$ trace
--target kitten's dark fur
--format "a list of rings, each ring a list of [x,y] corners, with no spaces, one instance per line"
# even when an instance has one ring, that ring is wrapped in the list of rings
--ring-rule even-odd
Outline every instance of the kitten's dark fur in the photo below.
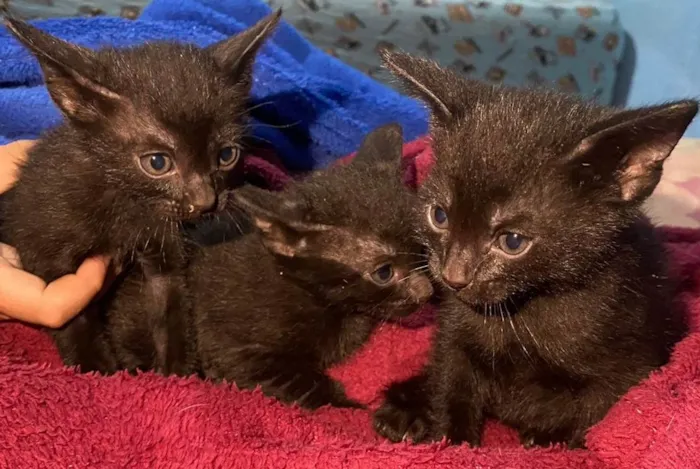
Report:
[[[279,21],[278,11],[240,34],[204,49],[173,43],[153,43],[122,50],[110,48],[94,51],[64,42],[22,22],[7,19],[7,27],[39,60],[51,96],[66,118],[61,125],[42,136],[19,173],[19,180],[4,202],[6,219],[3,228],[8,242],[17,248],[25,269],[49,281],[75,271],[86,256],[106,254],[113,258],[113,265],[122,273],[112,289],[54,335],[65,364],[80,365],[83,371],[113,372],[117,369],[155,368],[164,372],[190,373],[194,367],[187,356],[184,318],[186,245],[179,226],[225,205],[225,191],[243,184],[240,143],[246,128],[246,107],[252,81],[251,72],[256,53]]]
[[[358,406],[345,395],[343,388],[324,373],[326,368],[341,360],[364,343],[373,329],[388,318],[407,315],[429,299],[433,291],[425,272],[425,258],[414,238],[410,222],[415,216],[416,194],[402,184],[400,165],[402,139],[400,128],[392,125],[378,129],[367,137],[354,160],[349,165],[339,166],[317,173],[278,194],[251,187],[236,192],[235,197],[253,219],[256,231],[237,241],[204,248],[191,267],[190,285],[193,293],[197,339],[202,367],[207,377],[235,381],[239,387],[250,388],[260,384],[266,394],[310,408],[331,404],[337,406]],[[380,286],[382,271],[388,283]]]
[[[664,250],[639,206],[652,192],[660,179],[664,162],[697,112],[697,102],[685,101],[634,110],[616,110],[589,104],[571,96],[550,92],[495,87],[461,78],[429,61],[387,51],[384,63],[419,97],[431,106],[435,166],[419,193],[422,200],[421,229],[429,254],[430,270],[450,292],[440,310],[433,353],[424,375],[388,387],[385,405],[375,414],[375,429],[393,441],[449,438],[454,443],[479,444],[485,417],[492,417],[516,428],[526,444],[568,443],[572,448],[585,445],[585,434],[629,388],[668,361],[670,350],[684,332],[684,324],[673,308],[673,290],[667,279]]]

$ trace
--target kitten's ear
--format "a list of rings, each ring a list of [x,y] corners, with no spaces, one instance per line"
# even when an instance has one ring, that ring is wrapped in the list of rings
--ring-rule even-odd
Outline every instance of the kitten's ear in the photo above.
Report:
[[[619,197],[624,202],[641,202],[651,194],[660,180],[664,163],[673,150],[698,111],[698,102],[691,100],[686,100],[663,105],[620,112],[594,126],[594,133],[583,139],[569,156],[569,161],[574,164],[574,170],[579,177],[581,183],[613,184],[619,187]]]
[[[462,87],[457,85],[464,80],[451,71],[441,67],[435,62],[429,59],[410,55],[406,53],[382,49],[380,52],[384,66],[393,74],[400,79],[408,94],[425,102],[431,109],[433,118],[439,122],[449,120],[456,113],[451,104],[459,102]]]
[[[375,129],[366,136],[361,144],[359,149],[354,158],[352,164],[386,165],[392,168],[399,168],[402,156],[403,140],[402,128],[399,124],[393,123]]]
[[[236,35],[210,46],[206,50],[210,52],[219,66],[224,70],[230,73],[238,83],[242,83],[245,87],[250,87],[252,83],[252,69],[255,58],[259,50],[277,26],[280,20],[282,10],[278,9],[249,28]]]
[[[9,31],[36,57],[42,69],[47,88],[52,99],[67,118],[84,123],[93,122],[113,110],[122,100],[121,96],[98,83],[91,77],[96,67],[96,54],[92,50],[69,43],[42,31],[22,21],[6,17],[4,21]]]
[[[289,191],[279,192],[273,192],[253,187],[247,187],[236,191],[233,196],[235,205],[243,209],[252,219],[254,224],[261,232],[265,246],[272,252],[279,255],[290,257],[298,256],[304,252],[310,237],[319,232],[327,230],[327,226],[304,222],[305,208],[303,202],[295,198]]]

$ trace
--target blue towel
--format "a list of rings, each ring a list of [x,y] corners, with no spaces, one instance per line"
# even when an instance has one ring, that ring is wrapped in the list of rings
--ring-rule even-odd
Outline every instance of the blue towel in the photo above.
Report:
[[[252,104],[272,101],[275,105],[262,105],[254,111],[256,137],[272,144],[287,167],[294,170],[307,170],[323,167],[340,157],[356,150],[363,136],[373,128],[394,121],[402,124],[407,142],[427,132],[426,112],[418,103],[382,85],[316,48],[300,36],[291,26],[283,22],[256,62]],[[113,18],[76,18],[35,21],[37,27],[68,41],[92,48],[106,45],[129,46],[152,40],[170,40],[206,46],[239,32],[271,12],[270,8],[260,0],[154,0],[136,21]],[[61,116],[51,101],[42,82],[38,63],[4,29],[0,29],[0,144],[23,138],[36,138],[43,130],[60,122]]]

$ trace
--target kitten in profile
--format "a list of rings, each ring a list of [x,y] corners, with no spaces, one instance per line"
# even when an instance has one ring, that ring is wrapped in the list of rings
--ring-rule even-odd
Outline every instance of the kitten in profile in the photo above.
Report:
[[[254,388],[258,383],[266,394],[310,409],[325,405],[352,407],[359,406],[347,397],[341,385],[324,374],[327,367],[340,361],[362,345],[376,326],[392,317],[405,316],[415,311],[431,297],[433,290],[426,273],[425,257],[407,221],[415,218],[416,194],[402,184],[401,167],[402,134],[399,126],[389,125],[378,129],[367,136],[353,162],[314,174],[278,193],[247,187],[234,194],[235,203],[248,213],[257,230],[237,241],[205,247],[191,264],[189,282],[192,291],[199,357],[205,377],[232,381],[242,388]]]
[[[186,247],[180,226],[226,205],[226,191],[242,185],[241,140],[245,134],[247,102],[252,80],[252,67],[258,50],[281,18],[279,10],[240,34],[206,48],[172,43],[152,43],[126,49],[106,48],[96,51],[70,44],[18,20],[6,19],[6,26],[39,61],[51,98],[62,112],[65,122],[42,136],[20,170],[18,182],[6,198],[3,230],[8,242],[17,248],[25,269],[49,282],[74,271],[88,255],[110,255],[120,275],[112,289],[54,335],[65,364],[78,365],[85,371],[113,372],[117,369],[154,368],[166,373],[189,373],[192,368],[186,355],[184,328]]]
[[[565,442],[571,447],[585,446],[585,434],[629,388],[666,363],[673,346],[684,334],[684,323],[673,307],[673,288],[666,276],[666,255],[650,223],[639,208],[660,180],[664,163],[699,109],[694,100],[630,110],[606,109],[564,94],[492,86],[462,78],[428,60],[386,51],[385,64],[413,94],[427,103],[432,111],[432,135],[436,166],[418,192],[422,202],[418,225],[429,254],[429,268],[447,292],[438,317],[438,328],[430,361],[421,375],[387,388],[385,403],[374,416],[375,430],[393,441],[446,439],[478,446],[485,417],[495,418],[517,429],[525,445]]]

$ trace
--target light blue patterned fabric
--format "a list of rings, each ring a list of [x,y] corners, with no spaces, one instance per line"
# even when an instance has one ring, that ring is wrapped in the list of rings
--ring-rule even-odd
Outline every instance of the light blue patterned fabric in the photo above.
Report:
[[[433,0],[267,0],[271,6],[283,6],[286,19],[299,29],[306,38],[329,53],[383,81],[390,82],[389,77],[380,71],[376,49],[382,46],[397,47],[412,53],[428,56],[469,76],[512,85],[546,85],[596,98],[600,103],[611,103],[624,36],[614,6],[607,0],[499,0],[477,1]]]

